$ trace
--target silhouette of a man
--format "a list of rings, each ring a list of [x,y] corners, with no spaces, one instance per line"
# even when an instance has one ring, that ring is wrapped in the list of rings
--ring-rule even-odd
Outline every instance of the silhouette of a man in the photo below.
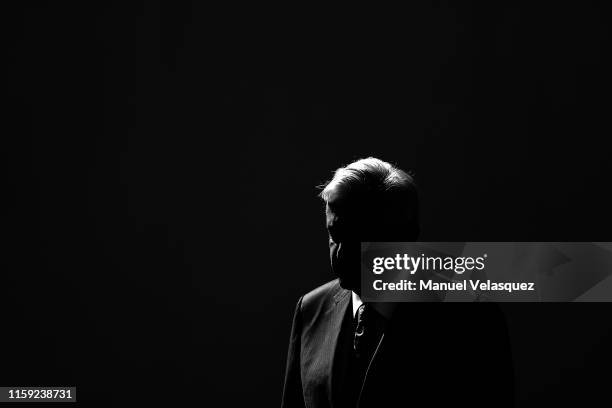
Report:
[[[419,233],[417,189],[410,175],[386,162],[371,157],[357,161],[337,170],[320,195],[325,204],[331,266],[337,278],[300,297],[295,310],[290,339],[282,401],[282,407],[403,407],[418,406],[445,407],[458,406],[487,407],[512,406],[513,378],[507,334],[503,316],[494,304],[386,303],[363,304],[360,297],[360,242],[416,241]]]

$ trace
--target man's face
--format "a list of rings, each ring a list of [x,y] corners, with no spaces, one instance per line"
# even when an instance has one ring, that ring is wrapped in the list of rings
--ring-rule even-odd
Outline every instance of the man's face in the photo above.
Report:
[[[335,191],[330,194],[326,207],[326,224],[328,232],[329,247],[330,253],[330,260],[333,272],[339,278],[340,284],[343,288],[353,290],[359,293],[360,283],[360,242],[364,240],[365,224],[363,219],[360,215],[358,209],[347,200],[341,193]]]
[[[391,206],[383,204],[379,201],[372,201],[363,196],[357,197],[352,197],[341,191],[335,190],[330,193],[326,206],[326,223],[328,234],[331,267],[334,273],[338,278],[342,287],[360,293],[361,252],[361,242],[392,242],[411,241],[417,238],[414,228],[400,222],[405,219]]]

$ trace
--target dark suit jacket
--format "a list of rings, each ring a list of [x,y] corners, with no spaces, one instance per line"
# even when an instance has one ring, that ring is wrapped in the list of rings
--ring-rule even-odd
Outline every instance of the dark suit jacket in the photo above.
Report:
[[[374,354],[360,391],[359,406],[364,407],[508,407],[513,406],[513,372],[505,320],[497,305],[490,303],[399,303]],[[304,407],[313,408],[338,407],[346,390],[339,386],[338,367],[345,360],[336,357],[350,348],[350,343],[339,341],[341,328],[351,306],[351,292],[340,287],[336,279],[301,297],[295,310],[290,339],[282,402],[283,408]]]

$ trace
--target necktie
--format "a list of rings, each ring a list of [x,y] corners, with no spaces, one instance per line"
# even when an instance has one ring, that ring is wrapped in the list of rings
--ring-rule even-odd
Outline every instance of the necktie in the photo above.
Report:
[[[356,324],[353,343],[355,354],[358,360],[367,365],[375,350],[382,334],[382,323],[381,318],[371,305],[363,304],[358,308],[356,315]]]

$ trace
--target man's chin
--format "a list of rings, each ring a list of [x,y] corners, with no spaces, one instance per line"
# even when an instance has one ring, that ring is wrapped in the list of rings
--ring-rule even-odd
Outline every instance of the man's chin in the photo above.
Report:
[[[357,282],[353,279],[349,279],[345,277],[338,277],[340,286],[345,289],[355,291],[353,292],[359,293],[360,291],[360,287],[359,282]]]

